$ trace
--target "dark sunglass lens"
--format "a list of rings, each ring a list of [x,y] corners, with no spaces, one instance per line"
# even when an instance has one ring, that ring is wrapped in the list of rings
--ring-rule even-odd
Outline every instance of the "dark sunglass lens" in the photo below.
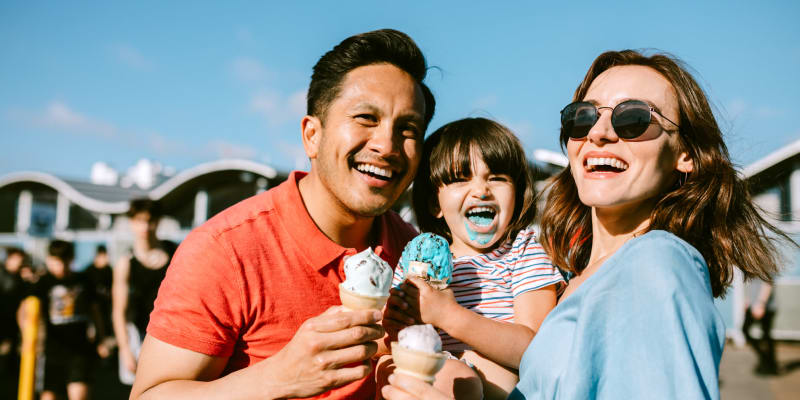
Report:
[[[627,139],[632,139],[638,137],[647,130],[651,120],[651,115],[649,107],[646,103],[639,101],[627,101],[616,106],[612,115],[612,125],[616,133],[620,138]]]
[[[595,106],[589,103],[573,103],[566,107],[562,112],[562,129],[569,137],[577,139],[585,137],[597,120],[597,115]]]

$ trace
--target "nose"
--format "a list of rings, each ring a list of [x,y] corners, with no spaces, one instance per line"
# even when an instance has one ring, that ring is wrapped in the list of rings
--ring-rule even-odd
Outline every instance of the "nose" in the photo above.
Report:
[[[598,108],[599,118],[589,131],[587,135],[588,140],[596,144],[603,142],[617,142],[619,139],[614,130],[611,121],[611,115],[612,113],[610,109],[606,109],[606,107]]]
[[[481,200],[485,200],[490,199],[492,195],[490,187],[487,180],[477,177],[473,177],[471,181],[472,185],[471,192],[473,196]]]
[[[386,157],[398,154],[399,145],[400,145],[395,134],[392,124],[387,121],[385,123],[381,123],[378,127],[374,128],[367,144],[368,149],[373,153],[381,157]]]

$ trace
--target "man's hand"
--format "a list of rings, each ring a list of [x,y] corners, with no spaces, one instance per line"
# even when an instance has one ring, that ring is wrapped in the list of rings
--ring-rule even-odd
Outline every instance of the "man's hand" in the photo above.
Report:
[[[385,331],[378,323],[382,317],[381,311],[365,310],[350,311],[335,305],[319,316],[311,318],[303,323],[289,343],[272,357],[267,360],[270,367],[269,375],[261,377],[261,382],[267,386],[267,392],[283,394],[279,397],[309,397],[368,376],[371,369],[370,363],[365,361],[377,352],[377,345],[374,341],[383,337]]]
[[[405,297],[411,308],[419,314],[415,317],[422,323],[427,323],[446,330],[446,318],[450,315],[453,306],[459,307],[451,289],[439,290],[435,289],[423,280],[417,277],[408,277],[408,285],[404,286],[406,296]]]
[[[119,356],[123,363],[126,369],[133,373],[136,373],[137,361],[135,355],[126,347],[119,347]]]

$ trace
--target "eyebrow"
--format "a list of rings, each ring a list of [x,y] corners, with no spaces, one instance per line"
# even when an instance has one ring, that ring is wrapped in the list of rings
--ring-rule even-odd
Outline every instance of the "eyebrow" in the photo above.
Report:
[[[616,104],[619,104],[630,100],[634,100],[641,101],[647,104],[655,110],[659,112],[660,114],[661,110],[657,105],[656,105],[650,101],[645,99],[637,98],[626,97],[626,98],[619,99],[621,100]],[[590,99],[585,99],[582,101],[590,103],[598,107],[601,105],[598,101]],[[609,106],[601,106],[604,107],[611,107]]]
[[[424,124],[424,120],[422,115],[416,111],[412,111],[412,112],[400,114],[397,119],[404,122],[409,121],[421,124]],[[379,107],[371,103],[367,102],[362,102],[356,104],[351,110],[365,110],[376,114],[380,116],[384,114]]]

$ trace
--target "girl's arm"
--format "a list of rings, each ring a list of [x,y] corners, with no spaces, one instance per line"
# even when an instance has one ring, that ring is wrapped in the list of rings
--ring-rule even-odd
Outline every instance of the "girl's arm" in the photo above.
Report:
[[[407,285],[407,299],[419,312],[421,320],[444,330],[451,336],[469,345],[492,361],[507,367],[518,369],[522,355],[547,314],[556,305],[556,294],[554,285],[526,292],[516,297],[514,301],[515,323],[501,322],[484,317],[464,308],[457,303],[451,290],[438,291],[418,278],[408,278],[414,285]],[[414,304],[414,299],[419,299],[419,304]]]

